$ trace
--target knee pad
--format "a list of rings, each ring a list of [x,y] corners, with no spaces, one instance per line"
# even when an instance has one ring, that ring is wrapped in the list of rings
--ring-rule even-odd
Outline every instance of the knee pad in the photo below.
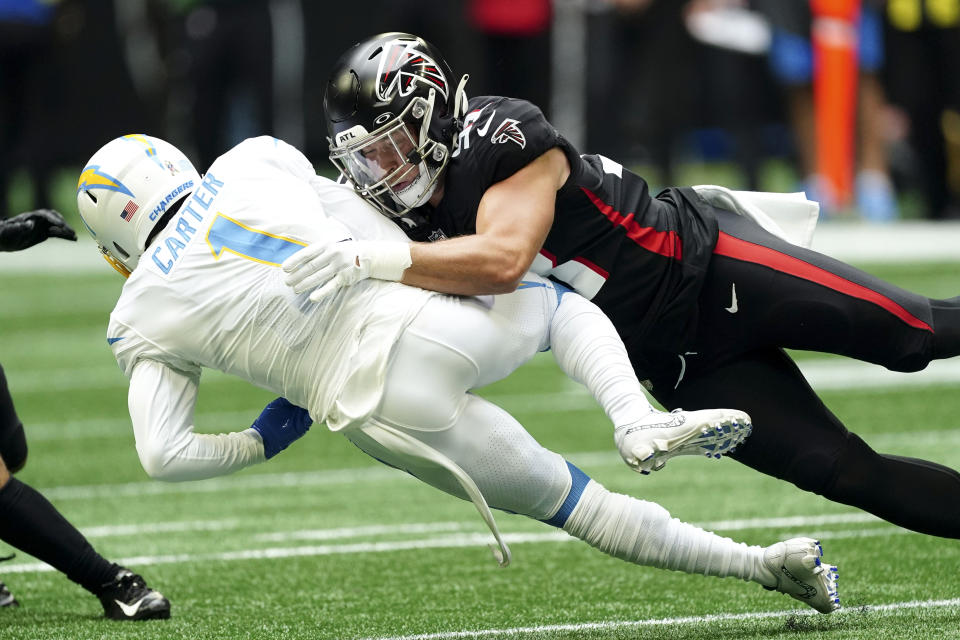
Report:
[[[467,390],[471,388],[477,376],[477,368],[470,358],[456,349],[441,342],[408,329],[401,337],[389,366],[381,404],[377,410],[377,418],[391,425],[416,431],[443,431],[452,427],[458,420],[465,404]]]
[[[502,410],[487,411],[490,406],[479,403],[469,403],[466,412],[490,425],[479,441],[474,455],[465,455],[466,469],[472,476],[492,507],[542,520],[554,515],[571,490],[571,472],[562,456],[543,447],[508,414]]]
[[[472,479],[490,507],[539,519],[549,518],[556,513],[570,492],[571,474],[563,457],[544,448],[504,410],[476,396],[466,395],[463,409],[453,426],[443,430],[428,431],[401,427],[408,435],[452,461]],[[461,498],[468,498],[457,480],[446,470],[422,459],[395,451],[359,430],[344,434],[356,445],[369,455],[389,465],[403,470],[436,488]]]
[[[834,500],[844,501],[836,494],[841,485],[860,485],[872,483],[871,472],[877,455],[865,442],[853,433],[847,433],[840,446],[833,449],[813,447],[806,451],[798,452],[793,461],[790,477],[785,478],[800,488]]]
[[[856,434],[848,433],[844,448],[838,452],[833,469],[826,481],[816,492],[829,499],[851,505],[852,496],[858,495],[866,488],[879,486],[887,478],[883,478],[885,472],[881,467],[882,457]]]

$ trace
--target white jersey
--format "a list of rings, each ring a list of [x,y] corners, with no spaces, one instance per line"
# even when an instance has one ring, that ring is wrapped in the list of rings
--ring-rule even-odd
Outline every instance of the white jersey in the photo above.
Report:
[[[309,410],[313,418],[335,430],[364,421],[381,400],[383,375],[392,347],[398,336],[433,293],[390,282],[366,279],[318,304],[310,302],[307,294],[296,295],[284,283],[280,263],[308,243],[352,238],[404,238],[403,234],[348,188],[316,175],[310,162],[296,149],[271,137],[248,139],[216,160],[188,201],[149,246],[127,282],[111,316],[107,338],[124,373],[131,378],[131,412],[140,447],[137,403],[144,419],[171,418],[170,407],[180,406],[179,419],[190,421],[195,397],[195,388],[203,366],[235,375]],[[133,385],[135,368],[146,361],[176,372],[180,384],[164,384],[168,397],[139,399]],[[157,384],[171,375],[157,372],[148,377],[149,384]],[[333,211],[347,225],[328,217]]]

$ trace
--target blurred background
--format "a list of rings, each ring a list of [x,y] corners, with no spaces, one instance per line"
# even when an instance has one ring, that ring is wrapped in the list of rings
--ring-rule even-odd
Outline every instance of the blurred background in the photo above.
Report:
[[[218,155],[245,137],[270,133],[304,150],[321,173],[331,174],[322,115],[322,95],[329,68],[346,47],[377,32],[400,29],[421,35],[441,48],[456,74],[469,73],[468,95],[506,95],[533,100],[582,152],[603,153],[639,171],[654,187],[715,182],[732,188],[783,191],[803,190],[822,203],[825,218],[873,222],[960,219],[960,0],[365,0],[356,3],[301,0],[0,0],[0,216],[53,205],[75,222],[74,183],[83,163],[100,145],[123,133],[142,132],[164,137],[187,151],[201,171]]]

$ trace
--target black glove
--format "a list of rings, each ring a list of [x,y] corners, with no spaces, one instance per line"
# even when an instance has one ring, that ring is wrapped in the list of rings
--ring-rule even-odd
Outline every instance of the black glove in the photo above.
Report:
[[[34,211],[26,212],[6,220],[0,219],[0,251],[19,251],[35,245],[50,237],[56,237],[73,241],[77,239],[75,232],[66,222],[59,212],[49,209],[40,209]]]

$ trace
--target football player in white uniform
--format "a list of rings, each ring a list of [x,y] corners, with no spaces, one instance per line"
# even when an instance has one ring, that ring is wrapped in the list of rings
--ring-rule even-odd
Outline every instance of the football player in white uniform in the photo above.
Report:
[[[196,479],[227,473],[271,457],[305,432],[311,417],[340,432],[370,455],[475,504],[498,541],[497,559],[504,565],[511,559],[489,507],[520,513],[560,528],[611,555],[634,563],[708,575],[735,576],[787,593],[826,614],[837,608],[836,568],[822,563],[819,543],[802,537],[762,548],[738,543],[671,518],[661,506],[611,492],[556,454],[542,447],[505,411],[468,391],[506,376],[536,352],[551,347],[565,372],[588,386],[620,431],[619,442],[649,429],[666,438],[696,426],[672,452],[721,453],[743,440],[749,430],[749,417],[732,409],[664,414],[651,409],[612,326],[593,304],[536,275],[512,295],[483,298],[455,298],[380,280],[366,279],[316,304],[283,284],[282,261],[311,242],[354,238],[395,243],[401,233],[348,188],[318,176],[304,156],[284,142],[265,137],[247,140],[218,158],[202,178],[182,153],[160,139],[135,134],[109,142],[87,163],[77,189],[81,216],[107,259],[129,277],[109,322],[108,341],[130,382],[129,406],[141,462],[151,476],[168,480]],[[205,367],[231,373],[280,395],[248,430],[219,435],[195,434],[192,422],[200,371]],[[620,452],[636,466],[654,457],[652,450],[631,451]]]

